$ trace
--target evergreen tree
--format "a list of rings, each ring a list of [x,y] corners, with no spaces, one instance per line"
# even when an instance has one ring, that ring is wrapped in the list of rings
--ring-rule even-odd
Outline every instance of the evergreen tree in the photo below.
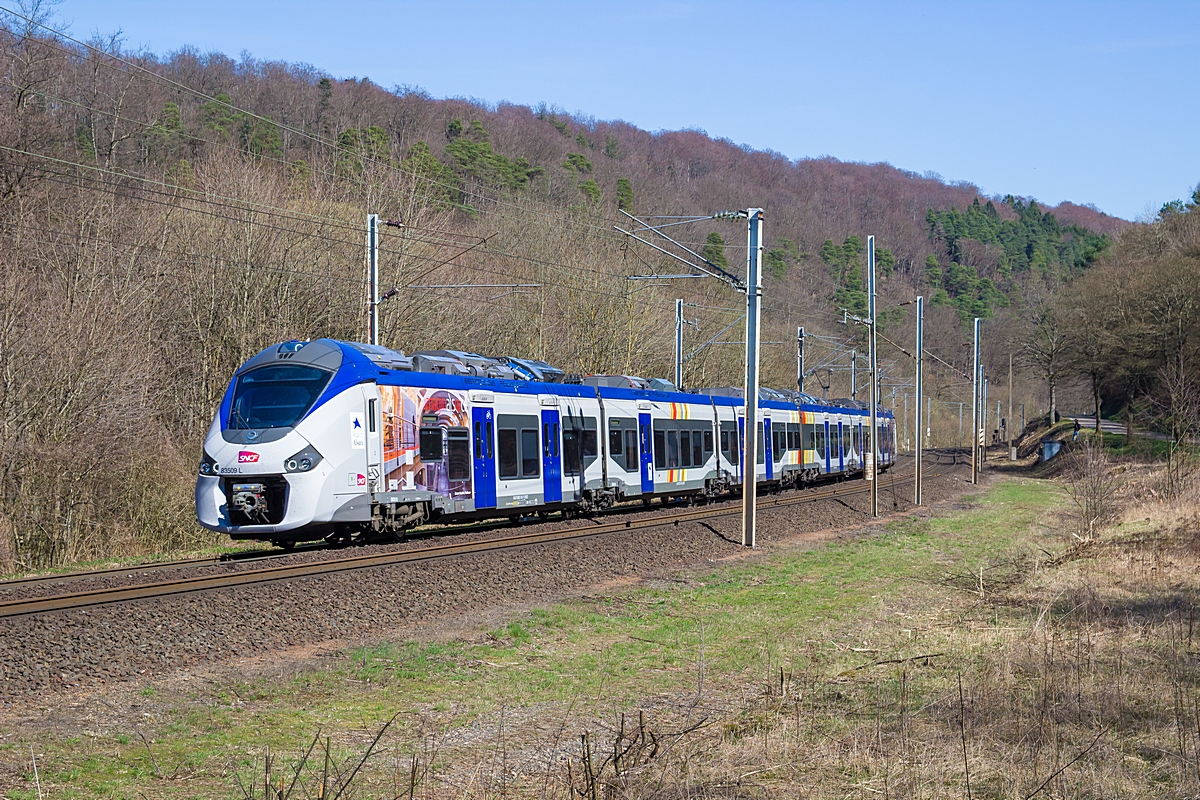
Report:
[[[412,146],[402,164],[403,171],[413,176],[416,182],[417,190],[430,204],[442,206],[448,205],[458,200],[459,192],[457,176],[452,169],[439,161],[425,141],[419,141]]]
[[[701,256],[705,259],[713,264],[722,268],[728,270],[729,266],[725,253],[725,243],[720,234],[714,231],[709,233],[706,239],[706,242],[701,251]]]
[[[564,167],[581,173],[588,174],[593,171],[593,164],[583,154],[577,153],[568,153],[563,164]]]
[[[617,159],[619,156],[619,145],[615,136],[611,133],[606,133],[605,142],[604,155],[611,159]]]
[[[587,179],[579,184],[579,187],[587,199],[588,203],[593,204],[599,203],[601,199],[601,191],[597,183],[594,179]]]
[[[619,178],[617,182],[617,193],[618,209],[634,214],[634,196],[630,180],[626,178]]]
[[[764,257],[764,266],[768,274],[778,277],[782,277],[792,263],[799,260],[800,256],[797,246],[789,239],[785,237],[780,239],[777,246],[768,251]]]

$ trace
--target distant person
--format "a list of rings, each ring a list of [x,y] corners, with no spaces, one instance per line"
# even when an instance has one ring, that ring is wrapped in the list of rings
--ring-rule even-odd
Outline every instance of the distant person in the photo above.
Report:
[[[1073,441],[1077,441],[1079,433],[1081,429],[1081,425],[1077,417],[1074,421],[1073,432]]]

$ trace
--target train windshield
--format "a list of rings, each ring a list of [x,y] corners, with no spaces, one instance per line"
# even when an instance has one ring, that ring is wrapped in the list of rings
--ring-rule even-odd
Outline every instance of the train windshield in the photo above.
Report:
[[[332,373],[311,367],[295,365],[271,365],[252,370],[238,377],[227,425],[233,429],[254,429],[288,427],[295,425],[313,405],[331,378]]]

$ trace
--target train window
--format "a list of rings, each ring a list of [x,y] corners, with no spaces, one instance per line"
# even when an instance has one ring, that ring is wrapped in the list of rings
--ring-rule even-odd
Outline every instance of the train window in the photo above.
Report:
[[[632,429],[625,429],[625,444],[626,462],[625,466],[627,471],[635,472],[640,471],[637,441],[637,432]]]
[[[494,457],[493,446],[493,423],[489,420],[486,424],[486,432],[485,443],[487,452],[486,453],[486,458],[490,460]]]
[[[713,432],[710,430],[705,430],[703,434],[703,446],[705,461],[706,462],[713,452],[714,449],[713,444]]]
[[[468,428],[449,428],[447,432],[447,472],[449,481],[466,481],[471,479],[470,448],[470,436]]]
[[[443,429],[439,427],[421,427],[419,437],[419,457],[424,462],[439,462],[443,460]]]
[[[665,431],[660,429],[654,431],[654,459],[656,469],[667,469],[667,457],[665,441]]]
[[[539,420],[536,415],[520,415],[502,414],[497,416],[499,459],[500,463],[499,474],[500,478],[537,477],[540,471]],[[491,448],[491,422],[488,421],[488,447]]]
[[[582,470],[582,463],[578,433],[574,427],[567,426],[563,428],[563,470],[566,475],[579,475]]]
[[[692,432],[692,460],[693,466],[703,466],[707,459],[703,451],[702,443],[703,433],[697,430]],[[711,431],[709,435],[711,438]]]
[[[546,458],[551,458],[553,453],[552,447],[553,425],[551,424],[545,424],[543,428],[543,456]]]
[[[814,426],[814,445],[813,449],[816,450],[818,459],[823,460],[825,459],[827,452],[825,437],[825,427],[821,425]]]
[[[732,465],[737,465],[739,461],[739,448],[737,426],[735,422],[720,422],[720,439],[721,451],[726,460]]]
[[[789,450],[802,450],[801,432],[801,428],[800,424],[794,423],[788,423]]]
[[[610,454],[613,458],[619,462],[623,459],[616,458],[623,455],[624,451],[624,439],[622,432],[619,428],[614,428],[610,430],[610,440],[609,444]]]
[[[756,444],[757,454],[757,464],[765,464],[765,440],[763,428],[763,423],[759,422],[757,426],[757,440]]]
[[[540,460],[538,456],[538,431],[534,429],[521,429],[521,474],[523,478],[539,477],[540,472]]]
[[[485,449],[483,443],[482,423],[478,419],[474,423],[474,442],[475,458],[480,459],[485,458]]]
[[[815,426],[810,424],[802,426],[803,436],[803,449],[810,450],[816,450],[815,433]]]
[[[590,459],[593,460],[598,457],[598,441],[597,432],[594,425],[590,428],[585,428],[582,432],[582,449],[585,460],[585,465],[590,465]]]
[[[678,430],[666,430],[666,443],[667,465],[667,469],[675,469],[679,467],[679,455]]]
[[[236,378],[227,426],[234,429],[290,427],[296,424],[315,403],[332,376],[331,372],[310,367],[295,365],[271,365],[254,369]]]
[[[376,416],[377,412],[377,402],[374,398],[368,401],[368,431],[374,434],[377,430]]]
[[[499,452],[499,477],[503,479],[519,478],[519,464],[516,429],[500,428],[498,432],[499,436],[498,446]]]
[[[680,455],[679,466],[684,467],[688,467],[692,466],[691,453],[691,431],[684,430],[679,432],[680,448]]]

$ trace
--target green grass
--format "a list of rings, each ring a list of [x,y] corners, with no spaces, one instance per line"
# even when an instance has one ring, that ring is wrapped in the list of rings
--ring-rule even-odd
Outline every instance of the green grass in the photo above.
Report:
[[[766,678],[785,665],[797,669],[796,658],[813,640],[869,645],[880,605],[928,593],[926,580],[951,565],[969,575],[1022,545],[1050,511],[1063,503],[1061,488],[1045,481],[1011,479],[970,500],[967,508],[926,521],[903,517],[874,534],[752,560],[699,574],[665,588],[639,589],[601,598],[563,603],[517,616],[503,626],[472,638],[442,642],[386,642],[351,650],[331,668],[291,678],[225,685],[196,700],[147,686],[140,694],[166,707],[166,718],[145,733],[161,772],[196,772],[189,781],[170,781],[156,775],[150,753],[135,730],[113,731],[74,742],[42,734],[35,744],[44,753],[42,780],[56,798],[135,795],[185,797],[237,791],[221,773],[228,763],[247,770],[266,743],[276,752],[302,752],[316,731],[372,730],[396,713],[434,715],[444,725],[464,728],[504,708],[556,704],[579,716],[629,708],[649,696],[694,690],[700,680],[716,686]],[[830,670],[850,669],[864,658],[846,646],[826,657]]]

